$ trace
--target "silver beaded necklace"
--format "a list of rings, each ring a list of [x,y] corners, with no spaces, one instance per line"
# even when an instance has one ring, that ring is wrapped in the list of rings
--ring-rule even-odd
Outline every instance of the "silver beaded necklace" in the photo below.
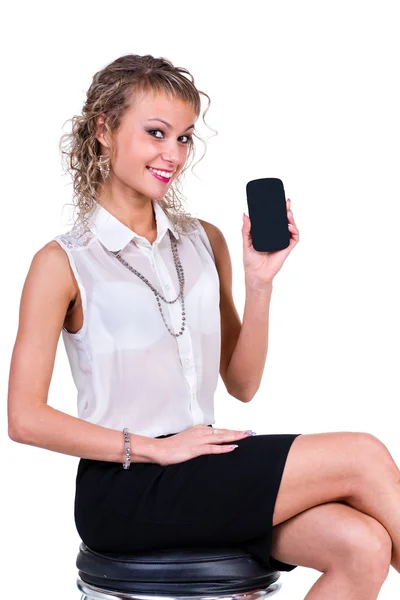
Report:
[[[179,282],[180,291],[175,300],[169,301],[153,287],[149,281],[140,273],[125,261],[120,254],[120,251],[111,251],[114,256],[125,266],[132,272],[144,281],[152,290],[155,295],[164,323],[170,334],[174,337],[182,335],[185,329],[185,316],[184,295],[183,293],[185,280],[183,268],[180,261],[176,241],[173,237],[170,230],[168,230],[173,256],[175,266]],[[182,325],[181,330],[177,335],[168,327],[163,313],[159,299],[160,298],[166,303],[171,304],[175,303],[180,296],[182,300]]]

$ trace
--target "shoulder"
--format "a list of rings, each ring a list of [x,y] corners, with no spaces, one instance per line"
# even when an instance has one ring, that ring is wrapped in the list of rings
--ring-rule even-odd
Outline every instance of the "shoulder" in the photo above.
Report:
[[[36,252],[33,258],[32,263],[43,268],[48,268],[52,270],[56,270],[64,265],[68,265],[68,259],[65,252],[59,243],[54,239],[47,243],[41,248]]]
[[[198,219],[198,220],[204,228],[207,234],[207,235],[212,236],[215,238],[222,234],[221,230],[216,226],[204,220],[200,219]]]
[[[203,227],[206,233],[212,247],[217,253],[220,250],[221,246],[226,245],[226,241],[222,232],[217,226],[201,219],[197,219]]]
[[[67,296],[72,299],[76,296],[77,290],[76,282],[71,269],[69,259],[65,251],[56,240],[51,240],[36,252],[32,259],[27,278],[34,285],[42,285],[57,287]]]
[[[212,248],[214,255],[217,267],[222,266],[228,262],[230,265],[230,257],[227,243],[225,238],[221,230],[215,225],[204,220],[198,219],[200,223],[203,227],[206,233]]]

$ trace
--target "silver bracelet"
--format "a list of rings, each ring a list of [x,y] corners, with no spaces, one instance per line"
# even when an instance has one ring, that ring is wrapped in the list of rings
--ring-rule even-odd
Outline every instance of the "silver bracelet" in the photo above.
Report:
[[[124,428],[123,433],[124,433],[125,443],[125,448],[126,456],[125,461],[123,464],[123,468],[125,469],[129,469],[130,467],[130,458],[131,460],[130,453],[130,439],[129,432],[128,428]]]

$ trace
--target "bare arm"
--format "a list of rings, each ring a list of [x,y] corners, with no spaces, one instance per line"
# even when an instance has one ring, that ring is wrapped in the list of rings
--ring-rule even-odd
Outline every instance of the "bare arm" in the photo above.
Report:
[[[259,387],[264,370],[268,346],[269,311],[272,289],[272,285],[260,286],[246,279],[246,299],[242,324],[234,302],[232,291],[232,266],[229,249],[224,236],[219,228],[208,222],[200,220],[207,234],[212,247],[220,282],[221,345],[220,368],[220,373],[229,394],[243,402],[248,402],[253,398]]]
[[[122,432],[93,424],[48,406],[48,392],[53,371],[58,341],[68,308],[75,295],[76,283],[66,254],[56,241],[51,241],[36,253],[33,259],[23,288],[20,306],[18,331],[11,359],[8,394],[8,435],[14,441],[74,456],[102,461],[123,462],[125,457],[124,437]],[[158,440],[149,437],[131,434],[131,462],[157,462],[156,449]]]

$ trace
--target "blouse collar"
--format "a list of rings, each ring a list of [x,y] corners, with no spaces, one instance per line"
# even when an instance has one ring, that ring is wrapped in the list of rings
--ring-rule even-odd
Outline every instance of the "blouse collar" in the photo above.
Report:
[[[150,245],[148,240],[136,233],[123,223],[96,201],[96,207],[90,218],[89,228],[109,251],[121,251],[131,240],[135,238],[138,244]],[[157,201],[151,199],[155,215],[157,230],[157,238],[154,243],[159,244],[168,228],[172,232],[176,239],[179,240],[179,235],[167,215]]]

